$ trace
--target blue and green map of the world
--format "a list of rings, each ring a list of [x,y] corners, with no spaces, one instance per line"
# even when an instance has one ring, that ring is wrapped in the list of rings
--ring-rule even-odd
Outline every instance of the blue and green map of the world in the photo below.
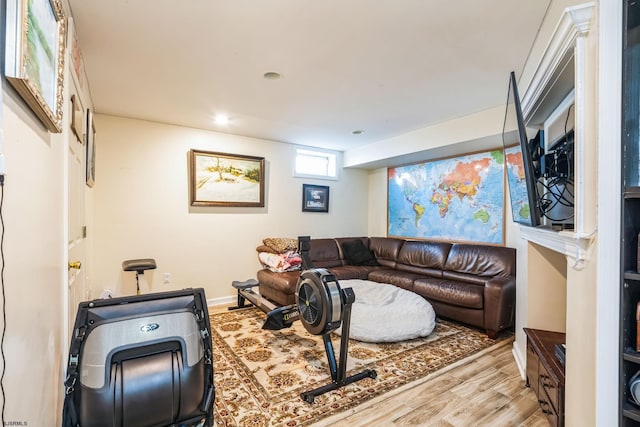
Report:
[[[526,177],[523,162],[522,152],[519,145],[515,145],[504,150],[505,156],[505,162],[511,202],[512,208],[512,217],[515,222],[522,223],[528,225],[532,225],[531,209],[530,209],[526,183]]]
[[[497,150],[388,169],[388,236],[503,244],[504,232],[504,156],[502,150]]]

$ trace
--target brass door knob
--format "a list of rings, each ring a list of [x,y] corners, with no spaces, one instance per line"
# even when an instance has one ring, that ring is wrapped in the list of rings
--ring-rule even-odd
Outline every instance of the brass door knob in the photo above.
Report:
[[[68,268],[69,270],[74,269],[80,269],[81,267],[81,262],[79,261],[68,262]]]

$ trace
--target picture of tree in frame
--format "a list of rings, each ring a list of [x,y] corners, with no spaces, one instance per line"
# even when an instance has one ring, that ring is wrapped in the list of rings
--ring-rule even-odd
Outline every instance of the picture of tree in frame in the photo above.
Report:
[[[62,129],[64,68],[64,58],[66,31],[66,20],[61,0],[8,0],[7,4],[6,17],[5,76],[49,131],[59,133]]]
[[[191,206],[264,207],[264,158],[207,151],[190,150],[190,200]]]

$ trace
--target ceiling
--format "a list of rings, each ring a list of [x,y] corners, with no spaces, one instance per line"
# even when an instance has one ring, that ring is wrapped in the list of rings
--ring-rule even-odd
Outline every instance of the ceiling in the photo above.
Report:
[[[431,125],[502,105],[506,102],[509,71],[520,75],[550,0],[320,0],[69,0],[96,112],[273,140],[345,151]],[[226,114],[230,120],[225,126],[213,122],[216,114]],[[277,80],[263,78],[266,72],[277,72],[282,76]]]

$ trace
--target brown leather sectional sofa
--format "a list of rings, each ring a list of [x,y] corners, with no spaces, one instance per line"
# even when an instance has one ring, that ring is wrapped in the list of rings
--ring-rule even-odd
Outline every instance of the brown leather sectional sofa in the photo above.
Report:
[[[438,316],[451,319],[485,329],[489,337],[495,338],[499,331],[513,326],[515,313],[516,275],[516,253],[514,248],[470,244],[407,240],[381,237],[357,237],[350,238],[311,239],[309,255],[314,268],[327,268],[338,280],[363,279],[381,283],[388,283],[415,292],[428,300]],[[259,270],[257,276],[261,295],[281,305],[295,304],[295,291],[300,271],[277,273],[267,270]],[[367,248],[366,252],[375,257],[375,261],[367,260],[363,262],[361,257],[354,256],[353,246]]]

